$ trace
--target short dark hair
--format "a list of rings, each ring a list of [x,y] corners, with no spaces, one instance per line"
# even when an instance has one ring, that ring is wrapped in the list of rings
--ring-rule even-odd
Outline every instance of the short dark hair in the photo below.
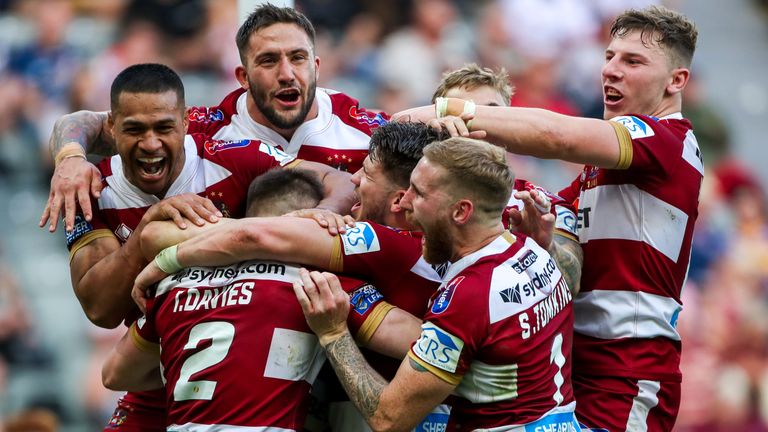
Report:
[[[296,210],[315,207],[324,197],[324,189],[316,174],[307,170],[295,169],[273,169],[253,180],[248,190],[246,216],[278,216]]]
[[[487,68],[481,67],[475,63],[468,63],[459,69],[445,73],[433,95],[432,102],[434,103],[437,97],[444,97],[450,89],[459,88],[464,88],[470,91],[482,86],[487,86],[495,89],[504,100],[508,106],[515,88],[510,85],[509,76],[505,68],[501,68],[497,71]]]
[[[423,149],[430,143],[447,138],[448,134],[445,130],[437,131],[424,123],[414,122],[390,122],[375,129],[371,137],[369,151],[369,156],[371,160],[378,163],[384,173],[393,184],[403,188],[408,188],[411,173],[422,156]]]
[[[313,49],[314,49],[316,32],[311,22],[305,15],[290,7],[280,7],[267,3],[256,8],[247,18],[237,31],[236,42],[242,64],[246,65],[247,56],[246,55],[250,38],[252,34],[262,29],[278,23],[283,23],[294,24],[302,28],[310,40]]]
[[[675,67],[681,67],[690,68],[697,41],[698,31],[694,23],[682,14],[660,6],[651,6],[643,9],[630,9],[618,16],[613,23],[610,32],[611,37],[622,37],[632,31],[640,30],[642,43],[647,44],[651,41],[668,50],[671,55],[670,59]]]
[[[110,96],[111,110],[116,112],[120,94],[124,92],[133,93],[163,93],[167,91],[174,91],[177,96],[177,100],[180,107],[185,107],[184,87],[179,75],[166,65],[154,63],[147,63],[145,64],[138,64],[130,66],[118,74],[111,86]]]

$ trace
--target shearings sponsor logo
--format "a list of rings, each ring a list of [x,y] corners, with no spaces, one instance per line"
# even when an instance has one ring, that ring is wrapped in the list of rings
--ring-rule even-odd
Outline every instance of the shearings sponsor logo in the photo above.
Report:
[[[432,304],[431,312],[435,314],[439,314],[445,311],[450,304],[456,289],[465,278],[464,276],[458,276],[450,281],[446,286],[440,289],[437,296]]]

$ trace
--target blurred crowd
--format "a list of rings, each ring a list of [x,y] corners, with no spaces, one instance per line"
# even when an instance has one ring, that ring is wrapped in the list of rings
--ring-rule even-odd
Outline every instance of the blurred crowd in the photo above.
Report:
[[[512,105],[544,108],[567,114],[602,117],[602,95],[599,78],[607,36],[606,25],[622,9],[651,3],[643,0],[395,0],[388,2],[337,0],[295,1],[318,28],[317,53],[321,59],[319,86],[341,90],[359,99],[362,106],[390,112],[428,103],[442,73],[472,61],[488,67],[508,69],[515,89]],[[233,71],[239,60],[234,42],[238,21],[236,0],[0,0],[0,182],[47,192],[52,165],[46,144],[54,122],[62,114],[81,109],[102,111],[109,109],[109,85],[116,74],[128,65],[150,61],[166,63],[179,72],[185,82],[188,105],[214,104],[237,85]],[[677,431],[768,431],[768,270],[768,211],[764,187],[731,153],[731,133],[721,114],[707,100],[706,90],[697,80],[694,60],[694,80],[686,89],[683,114],[692,120],[707,169],[699,211],[688,282],[683,292],[684,311],[678,324],[683,338],[683,396]],[[51,368],[54,347],[40,347],[36,338],[36,319],[25,308],[25,289],[4,265],[0,254],[0,403],[16,368]],[[93,345],[92,359],[81,382],[86,388],[82,405],[97,426],[105,423],[116,396],[100,388],[100,356],[113,345],[115,333],[95,330],[88,335]],[[579,172],[576,166],[521,157],[516,163],[517,174],[556,191],[568,184]],[[40,430],[56,430],[56,412],[33,410],[21,415],[0,411],[12,431],[16,421],[32,420],[41,423]]]

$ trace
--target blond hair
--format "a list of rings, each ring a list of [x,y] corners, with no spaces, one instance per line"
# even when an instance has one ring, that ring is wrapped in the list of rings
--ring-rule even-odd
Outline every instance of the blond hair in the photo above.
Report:
[[[499,147],[483,141],[462,137],[454,137],[430,144],[423,151],[424,156],[429,162],[441,166],[445,171],[445,176],[440,183],[450,186],[449,194],[457,198],[462,197],[469,197],[476,208],[492,217],[498,217],[505,207],[511,194],[514,182],[514,174],[507,164],[505,150]]]
[[[486,86],[490,87],[496,90],[508,106],[515,88],[511,86],[507,71],[502,67],[496,72],[489,68],[481,67],[475,63],[469,63],[459,69],[445,73],[432,98],[433,104],[437,97],[445,97],[448,91],[455,88],[464,89],[471,91],[479,87]]]

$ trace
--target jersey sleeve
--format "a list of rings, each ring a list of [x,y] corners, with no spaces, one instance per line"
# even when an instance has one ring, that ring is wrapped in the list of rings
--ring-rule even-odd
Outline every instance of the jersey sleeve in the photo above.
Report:
[[[487,297],[477,290],[478,276],[468,269],[452,279],[439,290],[432,299],[430,308],[425,316],[420,338],[413,344],[408,354],[411,359],[438,377],[450,384],[457,386],[469,368],[473,359],[488,336],[489,330],[487,311]]]
[[[148,321],[146,317],[142,317],[131,324],[129,331],[133,343],[139,350],[150,353],[159,353],[160,349],[160,341],[151,322]]]
[[[329,267],[331,271],[353,275],[369,281],[377,286],[381,290],[390,285],[384,281],[392,278],[392,271],[404,271],[408,269],[417,261],[421,251],[421,243],[420,239],[405,235],[385,226],[369,222],[357,222],[353,228],[347,229],[346,233],[336,237]],[[386,297],[390,295],[384,289],[381,293]]]
[[[71,260],[80,249],[97,239],[106,237],[117,238],[107,224],[105,216],[99,207],[97,200],[91,197],[92,216],[91,221],[87,221],[84,216],[81,209],[77,210],[72,231],[65,233],[66,237],[66,244],[69,251]]]
[[[340,277],[342,288],[350,295],[350,309],[348,317],[348,324],[350,331],[357,342],[363,345],[367,344],[387,314],[394,306],[386,302],[383,295],[371,284],[350,278],[344,277]]]
[[[661,123],[658,119],[642,115],[628,115],[613,118],[609,121],[614,128],[618,138],[620,147],[620,159],[616,169],[642,172],[653,172],[664,178],[668,177],[676,168],[680,160],[680,156],[683,152],[683,140],[679,137],[669,128]]]

